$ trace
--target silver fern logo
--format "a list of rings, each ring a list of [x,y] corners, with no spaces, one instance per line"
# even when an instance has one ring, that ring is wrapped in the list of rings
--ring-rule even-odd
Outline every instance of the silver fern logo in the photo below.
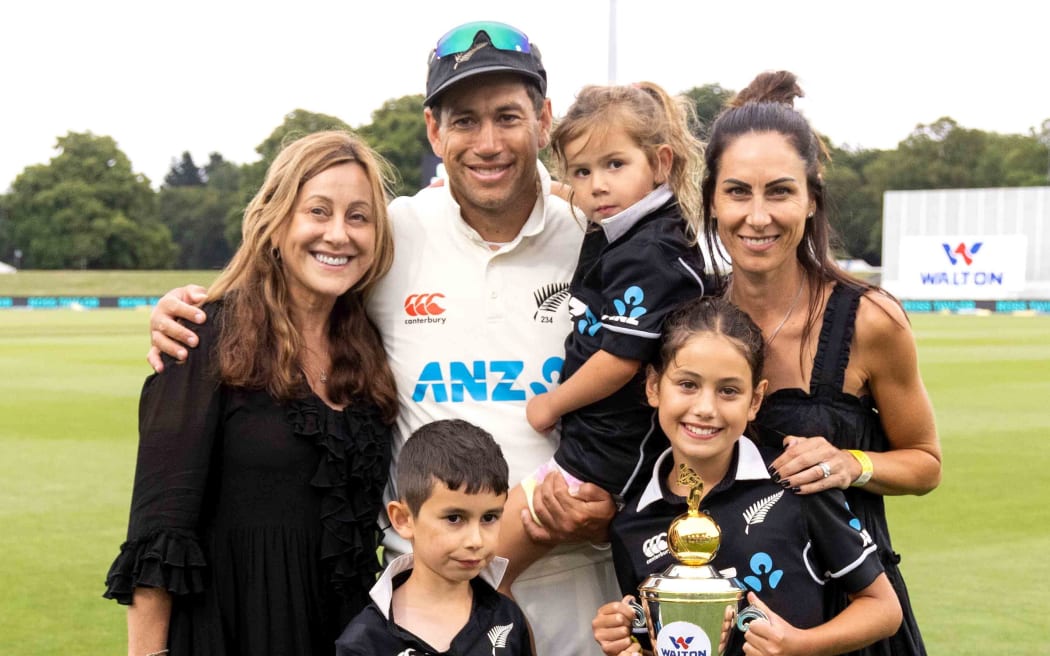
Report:
[[[541,323],[553,323],[553,317],[569,297],[569,283],[552,283],[539,288],[534,291],[534,299],[538,308],[533,318]]]
[[[491,45],[487,42],[483,42],[475,45],[465,52],[457,54],[454,57],[455,63],[452,70],[457,70],[459,64],[469,61],[476,52],[489,45]]]
[[[766,516],[769,511],[780,499],[785,492],[782,490],[754,503],[743,512],[743,516],[746,525],[745,530],[745,534],[749,533],[750,526],[763,523]]]
[[[496,656],[496,650],[506,648],[508,639],[514,625],[513,623],[506,625],[498,625],[493,627],[488,631],[487,636],[493,648],[492,655]]]

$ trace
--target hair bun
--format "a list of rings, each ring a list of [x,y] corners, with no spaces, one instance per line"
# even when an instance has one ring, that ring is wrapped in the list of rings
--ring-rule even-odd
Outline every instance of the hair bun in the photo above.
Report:
[[[805,96],[797,81],[797,76],[791,72],[782,70],[761,73],[744,89],[737,94],[729,103],[729,107],[739,107],[750,102],[772,102],[794,107],[794,98]]]

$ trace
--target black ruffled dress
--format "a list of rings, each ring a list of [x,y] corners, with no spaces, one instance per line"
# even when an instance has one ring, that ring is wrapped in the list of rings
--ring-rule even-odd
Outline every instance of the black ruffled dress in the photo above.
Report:
[[[785,435],[811,436],[822,435],[839,448],[881,452],[889,450],[890,446],[872,398],[868,396],[860,398],[842,391],[853,337],[856,313],[863,290],[838,283],[829,296],[811,376],[811,387],[808,393],[800,389],[781,389],[768,396],[762,405],[752,426],[757,430],[760,442],[780,449]],[[901,558],[892,548],[882,496],[854,487],[845,490],[846,501],[877,544],[880,557],[888,577],[899,597],[904,617],[897,635],[851,654],[869,656],[898,656],[925,655],[926,651],[911,606],[907,590],[898,565]],[[826,603],[829,616],[838,614],[848,602],[844,594],[832,594],[830,589]]]
[[[334,654],[334,642],[348,621],[368,604],[367,594],[379,569],[377,523],[390,462],[390,432],[371,403],[352,403],[343,411],[333,410],[314,395],[280,405],[265,392],[229,388],[218,383],[210,351],[218,336],[221,306],[210,307],[208,323],[199,330],[200,346],[184,365],[167,364],[164,373],[147,377],[139,402],[140,441],[127,539],[109,572],[104,597],[130,604],[135,586],[166,588],[174,596],[168,643],[172,656]]]

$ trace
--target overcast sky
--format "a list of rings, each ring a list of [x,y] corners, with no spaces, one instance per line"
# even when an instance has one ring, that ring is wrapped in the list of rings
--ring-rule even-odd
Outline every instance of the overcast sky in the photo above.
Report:
[[[370,122],[370,114],[386,100],[423,91],[427,56],[439,36],[452,26],[472,20],[501,20],[522,28],[543,53],[555,115],[563,113],[582,84],[609,82],[609,0],[449,1],[438,2],[282,0],[183,0],[174,3],[137,0],[26,0],[3,3],[0,13],[0,189],[5,189],[24,168],[53,158],[56,138],[72,130],[112,136],[137,170],[159,185],[174,159],[187,149],[200,164],[214,151],[239,164],[257,160],[254,148],[295,108],[330,114],[357,126]],[[615,0],[617,22],[616,82],[653,80],[674,93],[712,82],[737,91],[763,70],[783,68],[798,73],[807,96],[799,105],[815,126],[835,142],[873,148],[893,148],[917,125],[949,115],[967,128],[1024,135],[1050,117],[1050,4],[1044,0],[1001,0],[989,3],[931,0],[852,2],[737,0]]]

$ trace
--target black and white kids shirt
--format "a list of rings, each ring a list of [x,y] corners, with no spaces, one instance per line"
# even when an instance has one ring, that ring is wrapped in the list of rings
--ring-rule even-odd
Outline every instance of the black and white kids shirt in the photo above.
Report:
[[[372,602],[348,624],[336,643],[336,656],[527,656],[532,654],[532,646],[524,614],[513,600],[499,593],[496,589],[506,569],[507,559],[497,557],[476,577],[470,581],[474,593],[473,604],[469,620],[452,641],[448,651],[437,651],[420,638],[399,626],[392,618],[390,612],[393,591],[407,580],[413,566],[413,554],[405,554],[392,561],[370,592]]]
[[[570,379],[598,350],[642,363],[634,379],[610,395],[568,413],[561,418],[561,442],[554,457],[558,465],[580,480],[595,483],[617,497],[625,497],[645,475],[667,442],[651,430],[651,411],[644,396],[645,365],[653,361],[658,351],[664,319],[682,302],[717,291],[716,281],[706,274],[703,254],[686,232],[686,223],[669,187],[663,184],[634,205],[587,231],[569,290],[569,312],[573,323],[565,342],[565,358],[561,380]]]
[[[737,442],[727,476],[703,497],[700,508],[714,518],[721,529],[721,545],[711,565],[725,577],[733,578],[748,591],[752,591],[775,612],[797,628],[810,628],[828,620],[824,600],[825,587],[837,586],[852,594],[870,585],[883,570],[874,543],[850,510],[840,489],[809,495],[797,495],[771,480],[767,467],[777,455],[742,436]],[[686,499],[670,492],[666,483],[674,462],[670,448],[655,463],[652,477],[640,496],[630,499],[612,523],[612,547],[617,576],[623,593],[638,596],[638,587],[649,574],[661,572],[674,562],[666,541],[670,521],[687,510]]]

